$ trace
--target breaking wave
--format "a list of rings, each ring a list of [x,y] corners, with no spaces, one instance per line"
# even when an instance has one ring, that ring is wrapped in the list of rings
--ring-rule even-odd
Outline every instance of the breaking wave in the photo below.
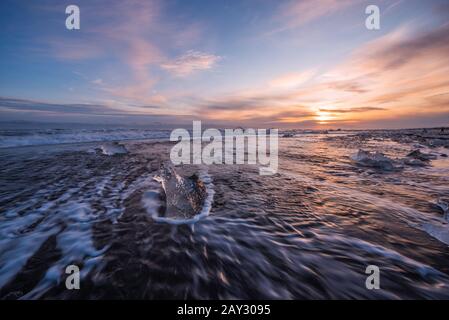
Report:
[[[49,145],[75,143],[91,142],[110,141],[135,140],[158,139],[168,139],[170,132],[166,130],[127,129],[100,129],[94,130],[50,129],[45,130],[0,130],[0,148],[41,145]]]

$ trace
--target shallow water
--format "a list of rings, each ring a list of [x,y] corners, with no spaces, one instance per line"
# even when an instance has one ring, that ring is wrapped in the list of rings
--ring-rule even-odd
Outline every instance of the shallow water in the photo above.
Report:
[[[151,298],[245,299],[249,298],[288,299],[355,298],[449,298],[449,226],[435,202],[449,197],[449,159],[440,156],[449,149],[423,147],[424,152],[435,152],[439,156],[426,167],[401,166],[390,172],[358,165],[350,157],[360,149],[382,152],[392,159],[401,159],[414,149],[414,141],[403,141],[373,132],[366,136],[359,133],[317,134],[299,134],[291,138],[280,138],[279,172],[271,176],[261,176],[256,166],[242,165],[184,166],[175,168],[183,177],[198,173],[207,180],[208,202],[199,218],[185,223],[172,223],[155,218],[156,204],[145,201],[148,192],[157,192],[158,186],[154,179],[162,163],[168,160],[170,144],[152,141],[124,141],[129,153],[110,157],[94,150],[102,143],[90,142],[74,144],[4,148],[0,152],[0,297],[10,299],[54,298],[58,299]],[[77,264],[81,270],[81,290],[66,290],[64,283],[66,265]],[[367,265],[378,265],[381,271],[380,290],[368,290],[365,286]]]

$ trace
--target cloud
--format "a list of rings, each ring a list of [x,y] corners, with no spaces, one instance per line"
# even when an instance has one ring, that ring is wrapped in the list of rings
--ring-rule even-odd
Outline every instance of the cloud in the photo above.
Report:
[[[398,68],[410,62],[414,59],[430,55],[442,53],[443,54],[449,54],[449,25],[444,26],[428,32],[422,33],[417,35],[411,32],[408,34],[403,34],[403,39],[380,47],[367,57],[369,59],[374,59],[382,63],[383,68],[392,69]]]
[[[175,115],[159,112],[163,111],[159,106],[153,105],[135,106],[132,111],[123,109],[118,106],[113,107],[107,104],[71,103],[54,103],[31,100],[2,97],[0,97],[0,123],[2,127],[5,122],[17,121],[24,122],[53,122],[62,123],[80,123],[126,125],[140,125],[161,127],[168,127],[191,124],[195,116],[179,114]]]
[[[271,80],[269,84],[271,87],[278,88],[293,88],[298,86],[304,83],[312,78],[315,73],[314,71],[310,70],[306,71],[297,73],[290,73],[282,75],[276,78]]]
[[[202,119],[209,119],[215,121],[237,122],[242,123],[268,125],[272,126],[276,124],[306,120],[316,115],[315,111],[305,105],[301,105],[284,92],[272,92],[259,90],[261,91],[243,92],[237,92],[231,95],[224,96],[211,99],[200,99],[192,101],[192,104],[196,106],[193,113]]]
[[[45,47],[56,59],[67,60],[68,64],[86,72],[84,67],[95,68],[91,74],[80,78],[98,92],[121,104],[118,110],[103,105],[34,103],[3,101],[2,111],[15,112],[75,113],[84,115],[109,113],[118,114],[128,112],[134,115],[162,112],[162,108],[178,114],[183,110],[191,110],[192,116],[212,121],[246,121],[298,125],[331,123],[348,126],[384,122],[392,125],[394,119],[399,127],[402,119],[429,112],[429,119],[438,119],[437,114],[445,115],[449,108],[449,26],[446,19],[440,27],[436,27],[441,21],[429,16],[425,27],[418,31],[412,23],[385,34],[391,23],[380,33],[369,33],[379,37],[356,48],[345,60],[323,70],[332,61],[319,61],[320,65],[297,70],[263,81],[264,85],[209,96],[206,90],[192,98],[193,92],[179,93],[183,89],[164,81],[168,76],[183,77],[214,68],[222,58],[218,55],[191,49],[201,36],[202,28],[198,21],[183,23],[176,9],[158,0],[138,1],[133,0],[84,2],[80,0],[83,21],[81,31],[74,33],[64,33],[64,37],[50,39]],[[297,0],[279,3],[274,22],[278,28],[275,32],[300,28],[305,25],[326,20],[336,13],[340,13],[362,1],[336,0]],[[256,60],[247,66],[253,74],[265,74],[283,66],[283,62],[274,66],[266,65],[264,72],[258,73]],[[292,39],[284,37],[273,39],[274,53],[281,52],[281,44]],[[267,24],[254,25],[257,33],[266,30]],[[400,10],[400,0],[391,5],[390,10]],[[448,11],[446,6],[437,12],[446,18]],[[192,100],[180,105],[172,99],[188,99]],[[363,28],[364,11],[360,10],[360,28]],[[234,84],[223,78],[224,88]],[[368,37],[357,36],[351,44]],[[207,48],[215,43],[207,37]],[[246,75],[237,83],[248,83]],[[315,34],[320,43],[320,26]],[[211,86],[205,83],[195,83],[194,90],[200,85]],[[180,56],[172,57],[171,52],[181,52]],[[239,51],[233,60],[239,62]],[[273,20],[269,20],[269,27],[273,26]],[[89,62],[83,67],[82,60]]]
[[[20,99],[0,97],[0,109],[6,110],[5,109],[13,111],[30,112],[44,112],[61,113],[74,114],[72,113],[81,114],[120,114],[124,112],[103,105],[91,104],[61,104],[49,103],[31,100]]]
[[[358,82],[353,80],[349,81],[340,81],[336,81],[327,83],[328,88],[338,90],[344,91],[352,93],[363,93],[367,92],[367,90],[363,88],[363,86],[359,83]]]
[[[430,112],[448,108],[448,96],[434,97],[449,91],[449,81],[447,77],[449,70],[449,26],[448,24],[426,32],[419,32],[405,28],[401,28],[362,47],[355,51],[348,61],[338,66],[331,71],[331,85],[343,81],[347,85],[352,83],[361,89],[362,94],[351,97],[348,102],[352,105],[361,104],[379,106],[393,110],[397,113],[406,113],[413,109],[426,109]]]
[[[125,102],[145,104],[152,104],[167,101],[167,97],[160,94],[153,94],[154,88],[161,78],[156,72],[161,65],[165,62],[168,69],[171,63],[179,63],[179,70],[170,70],[175,74],[182,75],[199,70],[211,68],[219,57],[193,51],[183,57],[185,61],[168,61],[167,51],[191,49],[201,36],[203,26],[197,21],[192,22],[182,18],[174,20],[168,18],[171,14],[169,6],[165,1],[155,0],[87,1],[80,0],[82,23],[81,29],[73,33],[64,32],[63,36],[57,32],[45,40],[45,47],[39,42],[39,47],[57,59],[77,63],[95,61],[102,61],[95,73],[102,78],[102,83],[96,83],[85,78],[94,88]]]
[[[357,113],[375,111],[382,111],[386,110],[385,108],[375,107],[358,107],[360,108],[341,109],[330,109],[320,108],[319,110],[320,112],[335,113],[335,114],[342,113]]]
[[[276,15],[277,20],[281,26],[277,29],[273,30],[271,34],[300,27],[312,22],[320,18],[328,16],[341,10],[343,10],[352,5],[357,4],[361,0],[294,0],[282,4],[279,9]]]
[[[286,111],[275,111],[274,113],[267,115],[260,115],[252,113],[238,120],[248,125],[271,127],[275,126],[279,126],[283,127],[291,123],[296,124],[301,123],[307,121],[311,121],[316,115],[315,113],[303,110],[290,110]]]
[[[162,64],[161,67],[163,69],[178,77],[183,77],[191,74],[197,71],[206,70],[213,68],[220,59],[221,61],[221,57],[216,55],[204,53],[197,51],[190,50],[190,51],[175,59]]]
[[[197,114],[206,118],[236,120],[258,120],[268,123],[270,118],[275,122],[301,125],[314,123],[328,126],[333,125],[355,127],[376,125],[380,127],[383,120],[386,125],[399,127],[412,123],[410,116],[423,117],[441,125],[445,115],[449,114],[449,30],[448,23],[430,30],[418,32],[408,27],[401,27],[375,40],[358,47],[344,61],[321,74],[316,74],[309,80],[306,72],[293,73],[273,79],[267,86],[197,101]],[[290,113],[282,117],[283,112]],[[444,116],[438,119],[437,114]]]

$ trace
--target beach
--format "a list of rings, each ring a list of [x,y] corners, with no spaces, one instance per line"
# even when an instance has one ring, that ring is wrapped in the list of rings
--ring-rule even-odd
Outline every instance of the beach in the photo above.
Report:
[[[187,179],[199,179],[204,194],[198,198],[202,205],[188,219],[164,216],[167,203],[177,201],[176,188],[168,192],[161,183],[161,166],[170,165],[170,150],[174,144],[162,133],[141,133],[117,139],[118,132],[113,130],[99,140],[80,138],[81,132],[47,132],[48,139],[42,144],[43,132],[2,134],[0,154],[0,299],[378,299],[449,298],[449,228],[444,209],[449,193],[449,152],[443,135],[436,129],[427,131],[407,130],[289,132],[279,138],[279,168],[275,175],[259,175],[258,165],[172,165],[174,175]],[[81,271],[81,290],[67,290],[64,283],[66,265],[78,265]],[[366,290],[367,265],[379,266],[381,274],[380,290]]]

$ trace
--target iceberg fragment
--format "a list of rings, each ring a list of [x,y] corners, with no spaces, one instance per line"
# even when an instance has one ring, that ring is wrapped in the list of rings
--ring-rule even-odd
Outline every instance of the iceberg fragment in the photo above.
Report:
[[[379,152],[371,152],[360,149],[357,154],[352,157],[352,161],[353,160],[359,165],[369,167],[377,168],[388,171],[394,169],[394,165],[393,160],[387,157],[383,154]]]

